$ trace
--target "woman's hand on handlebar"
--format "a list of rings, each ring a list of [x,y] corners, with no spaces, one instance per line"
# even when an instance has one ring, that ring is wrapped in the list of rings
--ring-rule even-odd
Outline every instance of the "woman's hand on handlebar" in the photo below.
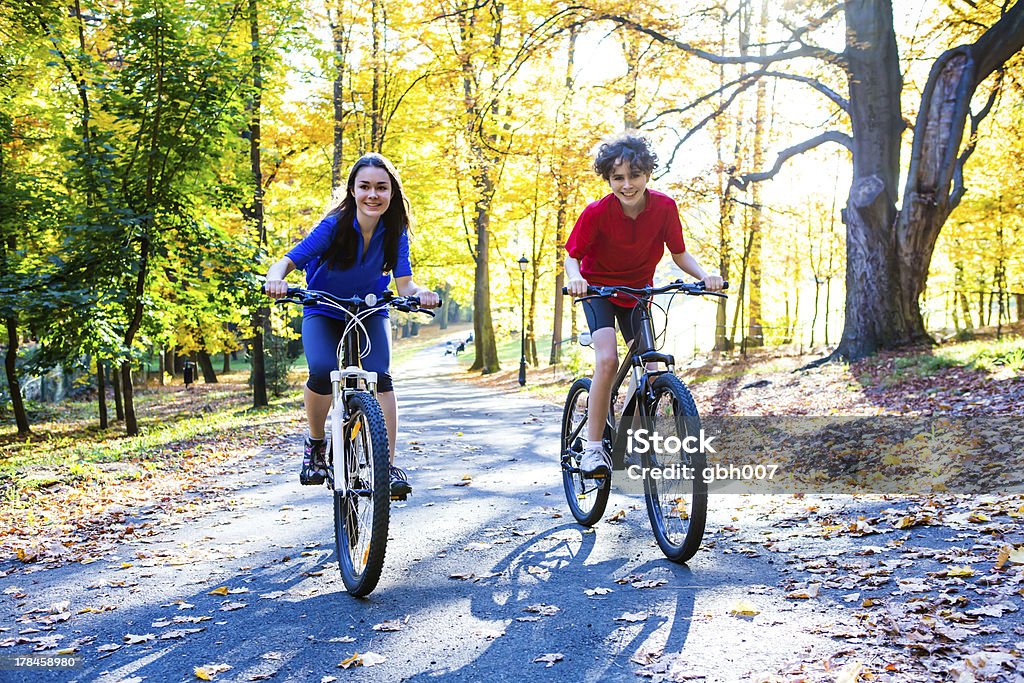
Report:
[[[264,291],[270,298],[277,299],[287,296],[289,285],[284,279],[267,279],[264,284]]]
[[[573,297],[577,297],[587,296],[589,284],[584,278],[580,277],[578,278],[574,278],[569,280],[566,286],[567,293]]]
[[[440,305],[440,297],[436,292],[426,289],[419,289],[414,295],[420,300],[420,307],[429,309],[436,308]]]

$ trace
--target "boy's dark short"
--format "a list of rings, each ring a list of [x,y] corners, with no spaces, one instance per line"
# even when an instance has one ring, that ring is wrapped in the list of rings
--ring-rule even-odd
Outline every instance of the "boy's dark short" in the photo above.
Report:
[[[618,321],[620,330],[626,343],[630,343],[634,337],[639,323],[639,307],[627,308],[619,306],[606,299],[599,299],[584,300],[582,306],[592,335],[596,330],[608,327],[614,328],[616,319]]]

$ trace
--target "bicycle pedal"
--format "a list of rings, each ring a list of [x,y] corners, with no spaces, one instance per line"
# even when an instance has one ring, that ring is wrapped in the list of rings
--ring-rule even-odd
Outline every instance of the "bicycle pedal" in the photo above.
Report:
[[[391,501],[406,501],[407,499],[407,495],[402,494],[404,495],[391,495],[390,498]]]

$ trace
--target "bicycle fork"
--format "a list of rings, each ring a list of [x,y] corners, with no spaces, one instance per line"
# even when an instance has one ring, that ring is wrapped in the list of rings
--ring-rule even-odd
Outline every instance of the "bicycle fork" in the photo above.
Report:
[[[359,390],[360,382],[372,393],[376,393],[377,373],[367,371],[355,366],[348,366],[341,370],[331,371],[332,389],[332,405],[328,418],[332,443],[333,466],[329,471],[333,491],[345,495],[351,489],[349,459],[351,445],[345,442],[345,427],[350,418],[347,410],[348,396],[351,391]],[[334,476],[340,467],[343,476]],[[358,433],[353,433],[353,439],[357,437]]]

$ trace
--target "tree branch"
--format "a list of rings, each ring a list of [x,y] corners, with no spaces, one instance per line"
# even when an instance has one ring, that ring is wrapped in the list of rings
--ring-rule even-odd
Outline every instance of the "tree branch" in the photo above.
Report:
[[[604,14],[595,16],[594,20],[605,20],[617,23],[649,36],[658,41],[673,46],[682,51],[715,64],[755,64],[766,65],[802,57],[811,57],[845,68],[846,59],[843,55],[823,48],[804,45],[792,50],[779,52],[769,55],[718,55],[698,48],[688,43],[682,42],[619,15]]]
[[[809,77],[781,72],[769,71],[764,71],[763,75],[782,79],[791,80],[805,84],[821,93],[844,111],[849,113],[849,101],[819,81]]]
[[[676,144],[670,157],[665,166],[665,173],[670,168],[679,149],[690,137],[729,108],[736,97],[756,82],[753,79],[742,84],[731,94],[727,100],[700,121],[683,136]]]
[[[996,71],[996,80],[985,104],[977,114],[969,114],[971,119],[970,132],[968,139],[963,151],[955,162],[953,177],[953,186],[950,194],[949,205],[951,211],[958,205],[966,191],[963,174],[965,164],[976,148],[978,129],[982,120],[989,114],[995,103],[1001,90],[1002,82],[1005,70],[1001,68]]]
[[[780,171],[785,161],[792,157],[810,150],[827,142],[833,142],[841,145],[851,150],[853,142],[851,137],[845,133],[837,131],[828,131],[815,137],[781,151],[771,169],[767,171],[744,174],[736,178],[730,178],[729,183],[741,190],[745,190],[751,183],[764,181],[773,177]]]

